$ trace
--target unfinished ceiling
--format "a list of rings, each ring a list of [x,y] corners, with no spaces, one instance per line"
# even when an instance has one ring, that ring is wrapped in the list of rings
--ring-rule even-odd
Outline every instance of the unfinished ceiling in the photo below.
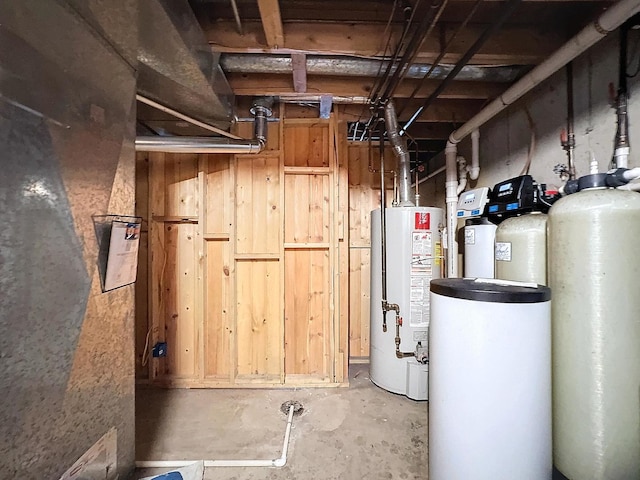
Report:
[[[436,148],[457,127],[464,123],[534,66],[540,63],[614,2],[607,1],[415,0],[189,0],[214,55],[220,54],[220,64],[239,105],[247,105],[251,97],[269,95],[278,96],[282,101],[319,106],[320,99],[341,105],[342,115],[350,121],[350,138],[363,139],[376,134],[375,129],[365,131],[363,127],[376,125],[371,120],[379,111],[378,107],[389,98],[395,98],[401,127],[415,117],[406,130],[410,137],[430,141],[431,148]],[[169,131],[174,134],[201,134],[182,124],[183,131]],[[454,75],[450,82],[442,89],[442,81]],[[469,57],[464,66],[457,63]]]

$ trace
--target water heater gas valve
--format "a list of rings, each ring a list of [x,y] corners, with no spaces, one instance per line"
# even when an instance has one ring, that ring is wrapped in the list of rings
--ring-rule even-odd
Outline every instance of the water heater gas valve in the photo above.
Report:
[[[423,364],[427,364],[428,362],[428,351],[427,346],[423,346],[419,341],[416,346],[415,357],[418,362],[419,363]]]

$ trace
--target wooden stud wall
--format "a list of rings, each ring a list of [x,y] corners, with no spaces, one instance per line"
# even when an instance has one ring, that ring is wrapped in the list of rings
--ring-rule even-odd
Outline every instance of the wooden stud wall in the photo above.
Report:
[[[137,335],[138,377],[163,386],[192,387],[338,385],[346,381],[348,353],[348,240],[345,235],[348,200],[345,124],[330,120],[286,118],[281,110],[281,122],[269,124],[268,148],[258,155],[207,155],[159,154],[139,155],[139,209],[148,221],[148,308],[139,305]],[[142,354],[148,331],[150,350],[156,342],[167,341],[167,358],[149,358],[149,368],[142,367]],[[238,134],[251,137],[251,124],[240,124]],[[147,266],[141,256],[141,274]],[[144,181],[148,165],[148,183]]]

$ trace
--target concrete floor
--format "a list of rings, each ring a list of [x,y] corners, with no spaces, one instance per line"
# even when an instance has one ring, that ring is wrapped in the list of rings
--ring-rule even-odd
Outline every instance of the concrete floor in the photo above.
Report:
[[[312,479],[317,480],[399,479],[416,480],[427,479],[427,434],[428,402],[417,402],[384,391],[373,385],[368,378],[368,365],[358,365],[351,368],[350,388],[272,390],[166,390],[144,387],[138,388],[136,406],[137,460],[200,459],[271,459],[280,457],[287,416],[280,412],[280,405],[287,400],[297,400],[304,405],[304,413],[294,418],[287,465],[281,468],[208,468],[204,477],[208,480]],[[156,468],[136,471],[136,479],[165,471]]]

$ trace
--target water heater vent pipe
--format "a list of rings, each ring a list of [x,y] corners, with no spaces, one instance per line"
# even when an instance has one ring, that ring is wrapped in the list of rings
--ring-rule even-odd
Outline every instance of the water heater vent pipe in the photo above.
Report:
[[[410,199],[411,192],[410,157],[405,139],[399,135],[398,122],[393,101],[390,100],[385,107],[385,121],[387,132],[387,136],[394,148],[394,153],[399,159],[398,169],[399,181],[399,206],[414,206],[414,204]]]

